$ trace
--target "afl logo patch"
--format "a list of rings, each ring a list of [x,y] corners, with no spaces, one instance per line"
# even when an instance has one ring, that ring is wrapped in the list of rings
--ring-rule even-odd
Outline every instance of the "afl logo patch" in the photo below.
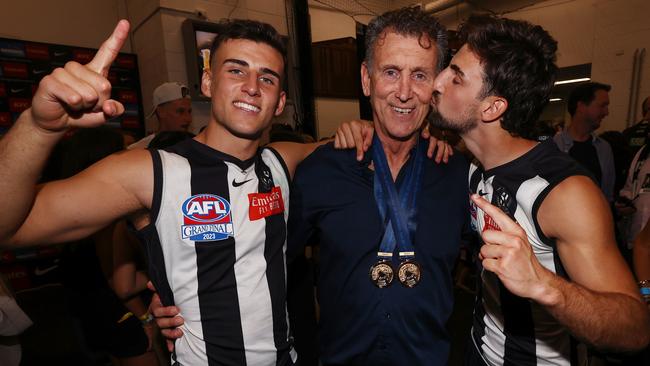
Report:
[[[231,217],[230,204],[227,200],[217,195],[205,194],[199,194],[191,197],[184,201],[182,205],[182,212],[184,225],[181,226],[182,239],[189,239],[195,241],[217,241],[226,239],[234,235],[234,231]]]

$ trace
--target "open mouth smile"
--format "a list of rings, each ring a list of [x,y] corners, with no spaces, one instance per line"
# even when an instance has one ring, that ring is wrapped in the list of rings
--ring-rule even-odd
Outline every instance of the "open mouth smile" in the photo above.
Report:
[[[262,110],[260,108],[254,105],[243,102],[239,102],[239,101],[233,103],[235,107],[236,107],[245,111],[250,112],[258,113]]]

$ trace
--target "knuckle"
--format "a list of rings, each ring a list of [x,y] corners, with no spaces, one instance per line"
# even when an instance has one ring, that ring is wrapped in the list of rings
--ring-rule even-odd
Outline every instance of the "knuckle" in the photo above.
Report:
[[[74,61],[69,61],[65,63],[64,68],[69,70],[71,69],[75,69],[79,67],[80,65],[80,64]]]
[[[112,87],[109,81],[107,80],[101,80],[103,81],[99,82],[97,87],[99,92],[105,94],[110,94]]]

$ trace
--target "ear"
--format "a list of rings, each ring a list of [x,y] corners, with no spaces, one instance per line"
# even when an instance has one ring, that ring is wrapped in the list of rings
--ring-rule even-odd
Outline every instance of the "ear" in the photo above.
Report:
[[[505,98],[497,96],[487,96],[481,104],[481,117],[482,121],[487,123],[496,121],[500,119],[506,111],[508,106],[508,102]]]
[[[276,107],[274,114],[274,116],[278,116],[283,112],[286,102],[286,93],[283,91],[281,91],[280,94]]]
[[[362,88],[363,92],[366,97],[370,96],[370,72],[368,69],[366,62],[361,63],[361,74]]]
[[[209,69],[205,69],[202,75],[201,84],[201,91],[205,96],[210,97],[211,97],[211,83],[212,79],[211,72]]]

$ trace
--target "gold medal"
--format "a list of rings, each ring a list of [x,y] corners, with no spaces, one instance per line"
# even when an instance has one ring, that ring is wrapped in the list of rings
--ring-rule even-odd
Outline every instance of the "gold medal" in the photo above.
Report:
[[[379,261],[371,267],[369,274],[372,282],[379,288],[384,288],[389,286],[392,282],[394,276],[394,272],[392,267],[388,261]]]
[[[400,282],[405,286],[409,288],[413,288],[419,283],[421,276],[421,270],[419,265],[417,262],[410,260],[406,260],[399,265],[398,272],[398,277]]]

